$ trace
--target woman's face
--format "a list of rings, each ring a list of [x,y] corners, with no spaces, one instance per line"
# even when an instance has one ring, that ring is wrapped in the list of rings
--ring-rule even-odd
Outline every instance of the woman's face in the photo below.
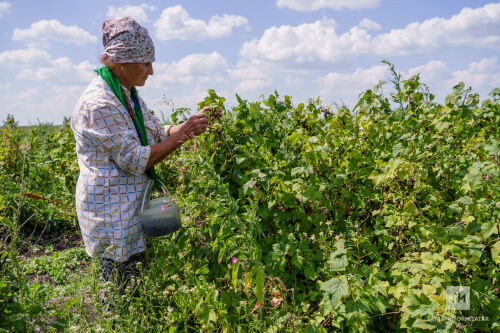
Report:
[[[146,63],[128,63],[120,64],[121,69],[123,78],[125,82],[121,83],[128,88],[130,88],[133,86],[144,86],[145,83],[149,75],[153,75],[153,71],[152,62]]]

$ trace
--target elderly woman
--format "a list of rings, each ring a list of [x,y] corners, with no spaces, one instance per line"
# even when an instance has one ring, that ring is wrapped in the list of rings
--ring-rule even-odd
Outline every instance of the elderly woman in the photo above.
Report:
[[[162,127],[159,120],[150,112],[135,87],[144,86],[149,75],[153,75],[152,63],[155,59],[155,48],[147,30],[130,17],[108,19],[102,25],[104,53],[100,60],[105,66],[96,70],[97,75],[82,94],[72,114],[71,125],[75,137],[80,173],[76,188],[76,205],[78,218],[87,254],[99,257],[104,281],[112,280],[119,285],[126,285],[131,277],[138,274],[136,264],[143,259],[146,248],[143,228],[138,219],[138,207],[148,182],[156,177],[153,166],[174,151],[189,139],[204,132],[208,124],[205,108],[181,125]]]

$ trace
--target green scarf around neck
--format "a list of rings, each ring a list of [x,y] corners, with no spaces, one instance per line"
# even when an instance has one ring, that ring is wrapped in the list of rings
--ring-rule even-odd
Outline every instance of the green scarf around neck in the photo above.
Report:
[[[145,127],[144,120],[136,88],[132,86],[131,93],[132,99],[135,100],[132,120],[140,138],[141,143],[144,147],[149,145]],[[127,106],[126,97],[123,93],[119,79],[115,76],[107,66],[103,66],[103,67],[93,70],[104,79],[115,95],[120,101],[126,110],[128,110]],[[154,189],[161,190],[164,184],[157,174],[153,166],[146,170],[146,174],[154,181]]]

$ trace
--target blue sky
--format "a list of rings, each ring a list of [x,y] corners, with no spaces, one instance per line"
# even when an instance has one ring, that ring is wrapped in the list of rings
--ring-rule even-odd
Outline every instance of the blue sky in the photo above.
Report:
[[[405,77],[418,73],[441,102],[456,83],[463,81],[484,99],[493,88],[500,87],[500,2],[447,0],[443,1],[347,0],[299,0],[135,1],[90,0],[78,1],[44,0],[0,0],[0,97],[3,102],[0,111],[0,122],[10,113],[23,125],[45,122],[60,124],[65,116],[69,117],[78,98],[94,75],[91,71],[99,65],[98,59],[103,50],[101,39],[101,23],[109,16],[131,15],[148,29],[156,47],[155,73],[140,91],[150,108],[168,114],[172,106],[194,108],[210,87],[225,96],[231,105],[235,92],[245,99],[254,100],[274,92],[291,95],[295,104],[320,95],[324,104],[344,103],[352,107],[361,91],[372,87],[380,80],[390,81],[386,66],[379,62],[388,58]],[[384,90],[391,91],[389,83]]]

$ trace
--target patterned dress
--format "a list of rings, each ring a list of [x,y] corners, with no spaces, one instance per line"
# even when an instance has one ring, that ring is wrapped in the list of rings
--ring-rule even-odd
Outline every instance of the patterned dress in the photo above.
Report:
[[[150,154],[150,147],[141,145],[140,140],[130,115],[102,78],[97,75],[82,94],[72,114],[71,123],[75,138],[80,172],[76,188],[76,206],[78,219],[87,253],[93,257],[108,258],[120,263],[128,260],[132,255],[144,252],[146,248],[143,229],[138,219],[138,208],[149,177],[145,175],[145,170]],[[159,120],[149,112],[145,102],[140,98],[149,145],[166,140],[168,127],[162,127]],[[124,89],[131,106],[133,103],[129,93]]]

